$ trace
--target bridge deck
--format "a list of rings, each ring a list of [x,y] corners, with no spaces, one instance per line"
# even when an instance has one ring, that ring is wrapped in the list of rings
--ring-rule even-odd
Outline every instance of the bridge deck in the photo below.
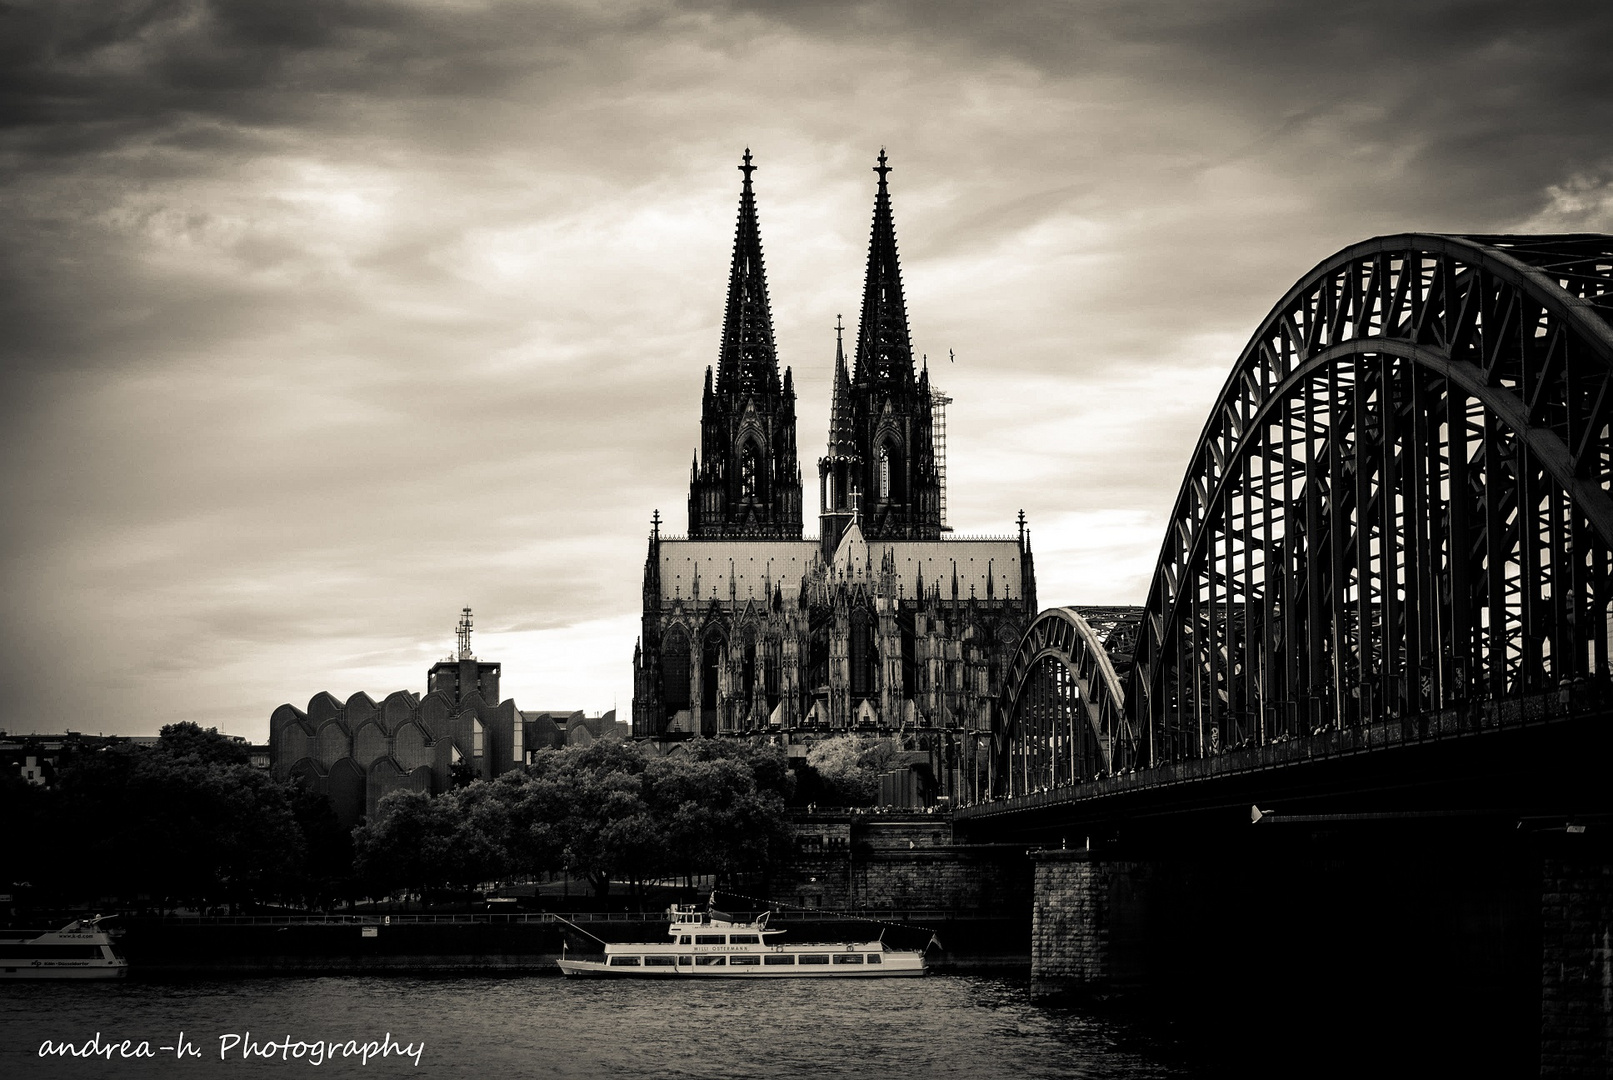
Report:
[[[1390,755],[1408,750],[1470,743],[1486,736],[1561,728],[1607,717],[1610,704],[1602,687],[1591,683],[1579,688],[1498,701],[1474,702],[1463,708],[1388,719],[1368,725],[1320,732],[1316,734],[1232,750],[1194,760],[1167,764],[958,808],[953,818],[960,826],[1013,826],[1015,818],[1075,819],[1103,815],[1122,804],[1139,804],[1151,795],[1184,794],[1193,787],[1224,786],[1216,782],[1276,774],[1308,765]],[[1168,800],[1183,807],[1194,804],[1192,798]],[[1462,778],[1453,771],[1436,779],[1447,781]]]

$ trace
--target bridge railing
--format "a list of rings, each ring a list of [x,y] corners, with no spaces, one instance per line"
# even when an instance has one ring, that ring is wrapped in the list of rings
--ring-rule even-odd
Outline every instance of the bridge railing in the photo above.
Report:
[[[1613,703],[1613,695],[1605,681],[1589,680],[1545,693],[1495,700],[1474,699],[1452,708],[1405,716],[1393,716],[1365,725],[1320,731],[1307,736],[1280,739],[1260,745],[1237,747],[1196,759],[1163,764],[960,807],[954,815],[961,819],[1044,805],[1097,798],[1124,792],[1196,782],[1223,776],[1259,772],[1311,761],[1387,751],[1427,743],[1546,724],[1606,712]]]

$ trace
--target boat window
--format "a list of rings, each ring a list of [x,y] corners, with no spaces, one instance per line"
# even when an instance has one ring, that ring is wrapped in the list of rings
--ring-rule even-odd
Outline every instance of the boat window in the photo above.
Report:
[[[756,934],[733,934],[729,936],[729,944],[760,944],[760,937]]]
[[[795,958],[793,954],[770,954],[765,957],[763,962],[767,966],[788,966],[795,964]]]
[[[691,944],[691,936],[686,934],[680,936],[677,943],[681,945],[687,945]]]
[[[698,955],[695,959],[696,966],[724,966],[726,958],[724,955]]]
[[[843,954],[835,954],[833,960],[834,964],[862,964],[864,960],[863,954],[851,953],[845,953]]]
[[[803,954],[798,957],[798,963],[802,965],[825,965],[829,963],[829,958],[827,954]]]
[[[737,954],[730,957],[730,966],[759,966],[760,957],[756,955],[751,955]]]
[[[867,964],[880,964],[883,962],[880,954],[867,954]]]
[[[701,934],[695,936],[695,945],[718,945],[725,944],[725,935],[719,934]]]
[[[691,966],[693,963],[693,956],[681,955],[678,958],[678,964],[681,966]]]
[[[668,955],[649,955],[644,958],[644,966],[649,967],[670,967],[675,966],[675,957]]]
[[[641,958],[638,956],[613,956],[609,958],[609,966],[641,966]]]

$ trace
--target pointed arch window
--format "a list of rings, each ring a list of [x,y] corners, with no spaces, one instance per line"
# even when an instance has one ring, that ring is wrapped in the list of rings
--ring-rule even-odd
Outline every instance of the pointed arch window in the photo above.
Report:
[[[748,699],[754,696],[755,690],[757,663],[757,646],[754,638],[747,637],[744,646],[740,692],[742,697]]]
[[[680,627],[674,627],[665,637],[662,650],[663,695],[666,709],[669,715],[691,707],[691,653],[689,637]]]
[[[879,500],[901,500],[901,493],[903,469],[898,442],[893,439],[888,439],[880,443],[876,459],[876,480]]]
[[[852,614],[850,625],[849,655],[850,665],[850,688],[853,699],[868,697],[877,693],[877,669],[878,659],[873,632],[872,619],[865,612],[857,611]]]
[[[701,672],[701,733],[707,736],[716,735],[718,720],[718,710],[722,697],[723,671],[727,664],[727,643],[719,631],[712,631],[705,636],[702,643]]]
[[[742,447],[740,455],[740,492],[741,498],[756,499],[759,495],[759,474],[760,470],[759,455],[754,442],[746,441]]]
[[[781,672],[782,662],[780,645],[777,641],[769,640],[764,651],[764,691],[770,711],[776,706],[781,695]]]
[[[719,632],[713,632],[704,637],[702,653],[702,706],[707,709],[715,709],[719,699],[719,682],[722,668],[727,661],[727,651],[726,642]]]

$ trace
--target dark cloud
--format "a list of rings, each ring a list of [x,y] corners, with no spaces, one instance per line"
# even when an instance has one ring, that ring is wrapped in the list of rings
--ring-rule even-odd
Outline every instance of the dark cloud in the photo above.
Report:
[[[714,359],[741,149],[754,146],[778,341],[801,394],[799,444],[808,473],[825,425],[835,312],[856,312],[877,148],[888,144],[915,345],[953,396],[949,507],[960,529],[1001,532],[1023,506],[1036,526],[1045,599],[1123,602],[1140,596],[1183,463],[1224,373],[1265,310],[1306,269],[1336,249],[1379,231],[1613,228],[1608,9],[1603,4],[971,3],[412,3],[353,0],[102,2],[0,7],[0,454],[0,580],[9,601],[0,636],[0,726],[105,718],[105,730],[149,731],[167,719],[195,719],[254,735],[279,701],[419,685],[421,667],[447,648],[458,607],[471,602],[522,705],[624,706],[646,522],[654,507],[679,528],[704,366]],[[36,673],[72,668],[75,678],[46,687]]]
[[[646,33],[665,17],[652,6],[607,8],[564,4],[495,4],[473,9],[371,0],[286,0],[268,5],[249,0],[113,0],[109,2],[13,5],[0,12],[0,126],[33,129],[41,147],[65,148],[67,140],[93,125],[106,146],[190,116],[211,116],[256,125],[308,120],[337,95],[477,96],[497,93],[512,82],[570,62],[574,50],[612,36]]]
[[[1284,0],[1234,0],[1220,3],[1038,2],[981,5],[962,0],[910,0],[894,3],[732,4],[819,35],[917,42],[959,65],[996,57],[1027,65],[1051,79],[1072,80],[1132,104],[1137,141],[1146,142],[1154,124],[1174,111],[1204,105],[1245,117],[1245,129],[1206,164],[1258,156],[1269,167],[1359,191],[1364,203],[1389,187],[1420,212],[1523,213],[1543,186],[1570,171],[1604,164],[1604,133],[1613,126],[1613,10],[1598,0],[1561,0],[1524,6],[1507,0],[1458,0],[1411,4],[1390,0],[1298,5]]]

